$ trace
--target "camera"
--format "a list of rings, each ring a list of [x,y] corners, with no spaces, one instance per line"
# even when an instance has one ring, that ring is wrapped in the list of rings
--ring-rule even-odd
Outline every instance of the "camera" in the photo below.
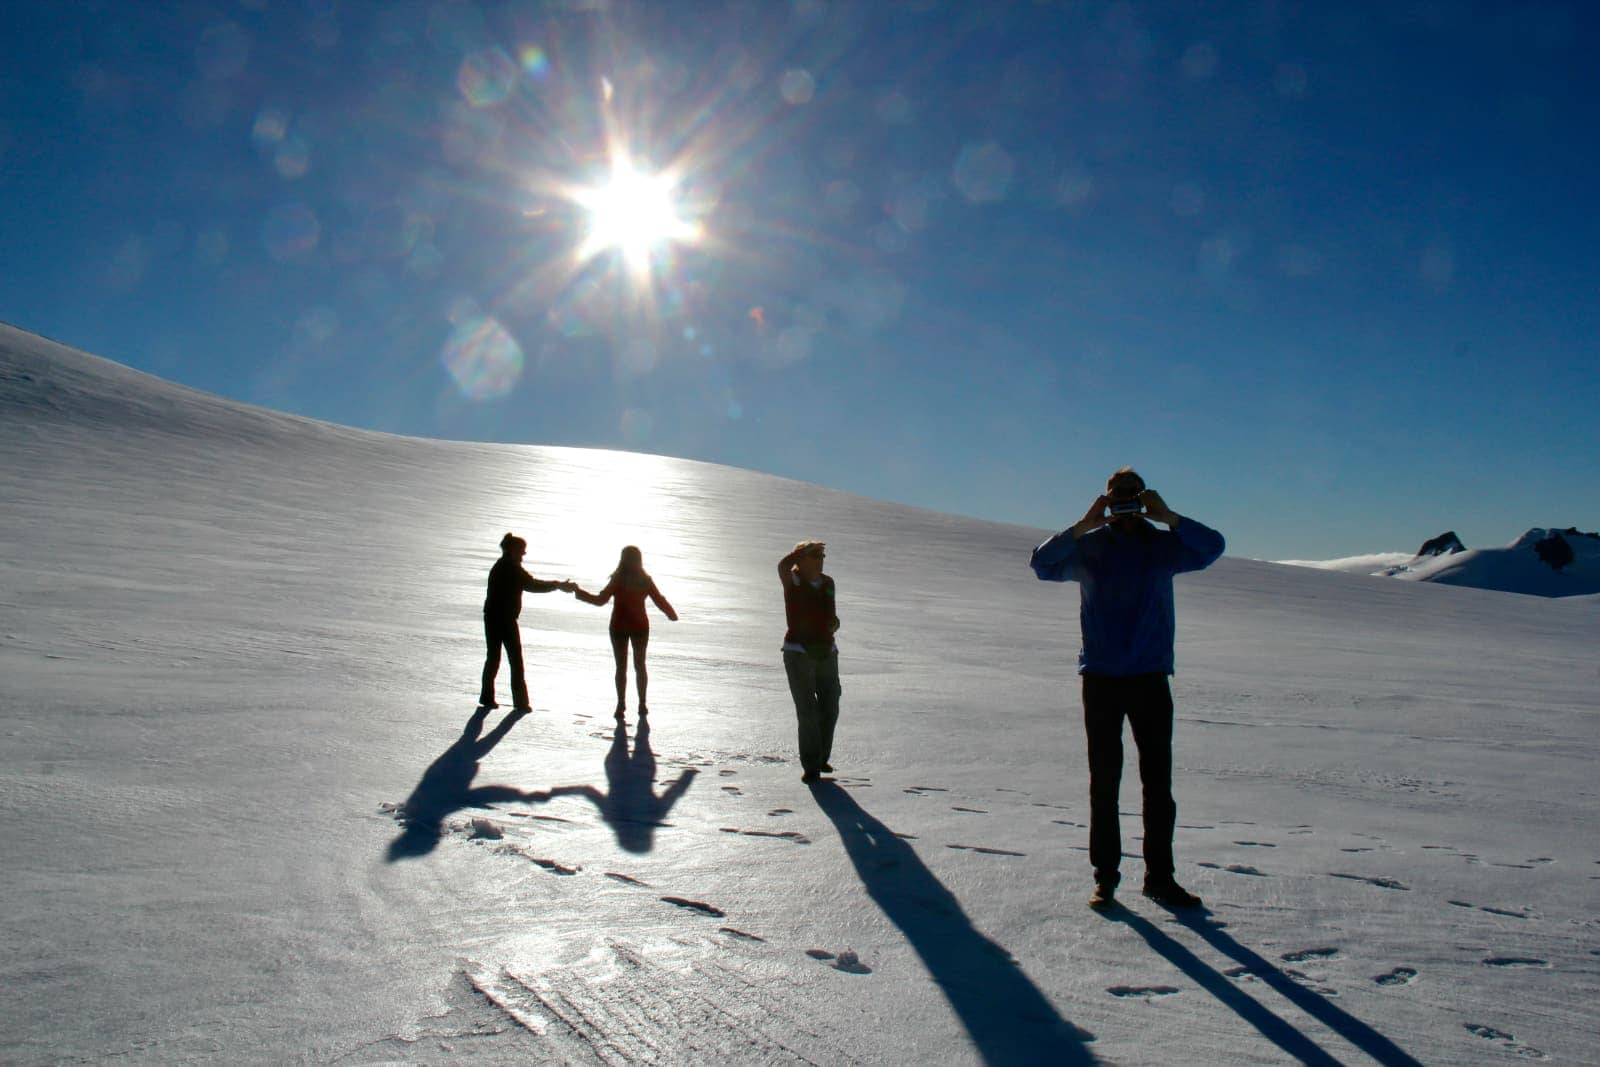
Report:
[[[1114,516],[1137,514],[1143,511],[1143,503],[1139,496],[1109,501],[1108,507],[1110,514]]]

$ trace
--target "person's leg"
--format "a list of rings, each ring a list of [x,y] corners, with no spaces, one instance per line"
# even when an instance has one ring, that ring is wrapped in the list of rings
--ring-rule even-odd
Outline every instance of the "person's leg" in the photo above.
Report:
[[[819,733],[815,662],[804,652],[784,651],[783,658],[789,686],[796,710],[799,754],[804,774],[811,775],[818,773],[822,760],[819,754]]]
[[[510,669],[514,708],[523,710],[532,709],[526,682],[519,626],[515,621],[503,624],[504,642],[507,661]]]
[[[631,639],[640,716],[648,714],[647,699],[648,674],[646,660],[646,653],[649,636],[648,632],[630,634]]]
[[[1083,701],[1090,781],[1090,856],[1096,883],[1114,888],[1119,883],[1121,850],[1119,815],[1120,780],[1123,761],[1122,733],[1123,695],[1120,679],[1085,674],[1083,678]]]
[[[1141,781],[1144,834],[1143,848],[1147,883],[1165,884],[1172,881],[1174,874],[1173,844],[1176,810],[1171,785],[1173,706],[1168,681],[1164,675],[1140,679],[1128,711],[1130,727],[1137,746]]]
[[[840,697],[842,691],[837,653],[815,662],[818,720],[818,770],[830,769],[832,743],[839,712]]]
[[[610,639],[614,656],[615,668],[614,680],[617,700],[615,712],[620,716],[625,710],[626,702],[625,698],[629,640],[627,635],[619,632],[611,632]]]
[[[499,628],[492,620],[485,618],[484,626],[487,651],[480,691],[480,706],[496,706],[494,695],[496,677],[499,669],[502,640]]]

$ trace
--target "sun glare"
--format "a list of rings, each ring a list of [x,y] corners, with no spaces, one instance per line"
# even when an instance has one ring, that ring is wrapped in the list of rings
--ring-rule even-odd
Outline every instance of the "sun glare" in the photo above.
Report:
[[[581,192],[576,199],[589,213],[589,232],[578,254],[584,260],[609,250],[618,250],[632,271],[641,272],[647,269],[653,252],[669,242],[693,242],[699,235],[699,227],[680,218],[676,196],[676,182],[670,175],[645,173],[634,169],[630,163],[621,160],[614,167],[609,181],[604,185]]]

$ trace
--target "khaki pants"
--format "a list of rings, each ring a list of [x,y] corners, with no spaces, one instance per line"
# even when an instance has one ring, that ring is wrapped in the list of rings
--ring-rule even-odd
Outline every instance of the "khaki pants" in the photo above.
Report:
[[[796,709],[799,752],[803,770],[808,773],[819,772],[830,760],[835,726],[838,718],[841,689],[837,652],[832,652],[820,658],[805,652],[784,651],[783,656],[787,678]]]

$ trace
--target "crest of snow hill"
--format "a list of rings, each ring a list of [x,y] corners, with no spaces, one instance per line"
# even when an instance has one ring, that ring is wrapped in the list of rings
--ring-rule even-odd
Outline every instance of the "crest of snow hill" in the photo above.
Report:
[[[1573,526],[1564,529],[1533,527],[1505,547],[1469,550],[1452,530],[1425,541],[1411,560],[1396,560],[1368,573],[1411,580],[1435,582],[1548,597],[1578,596],[1600,593],[1600,533],[1582,531]]]

